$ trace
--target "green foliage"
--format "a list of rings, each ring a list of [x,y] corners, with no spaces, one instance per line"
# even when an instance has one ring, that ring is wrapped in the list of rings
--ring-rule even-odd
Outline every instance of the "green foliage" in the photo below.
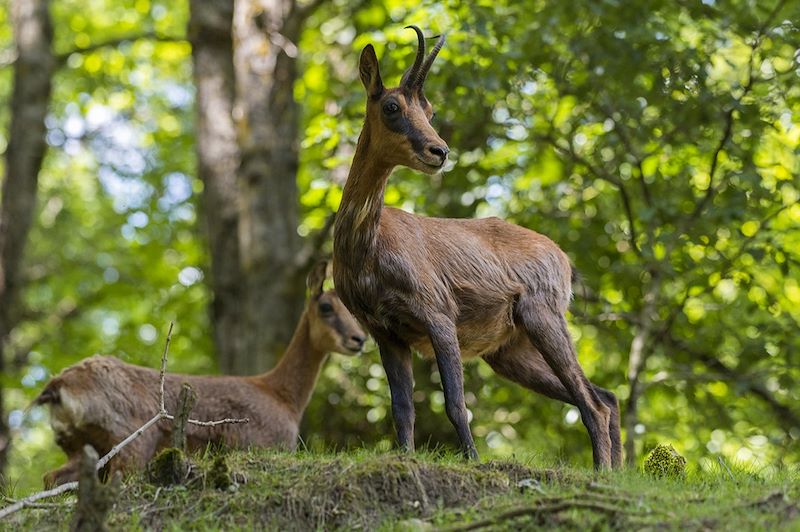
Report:
[[[639,452],[667,439],[704,471],[715,466],[714,454],[768,469],[798,464],[800,377],[797,328],[800,321],[800,160],[799,5],[795,2],[706,1],[693,3],[588,1],[386,2],[359,4],[331,0],[311,16],[299,46],[301,77],[293,89],[303,111],[302,157],[298,180],[303,217],[298,232],[311,235],[337,207],[363,114],[364,98],[356,69],[358,53],[367,42],[375,43],[386,83],[394,85],[412,57],[414,39],[403,26],[416,22],[431,35],[446,31],[449,37],[425,88],[437,114],[433,124],[452,149],[453,168],[439,176],[425,176],[399,168],[390,180],[385,201],[408,210],[435,216],[500,216],[550,236],[566,250],[582,275],[570,321],[583,366],[591,380],[616,392],[625,409],[632,389],[630,351],[635,337],[644,338],[645,356],[638,375],[638,419],[629,427]],[[48,121],[50,148],[40,180],[39,208],[26,254],[25,316],[10,340],[9,373],[1,377],[15,443],[10,479],[24,491],[38,485],[40,474],[60,461],[41,409],[24,410],[49,376],[95,352],[115,354],[128,361],[155,367],[168,321],[176,320],[169,369],[197,373],[216,371],[210,340],[208,270],[196,173],[190,48],[184,40],[189,3],[152,0],[53,0],[56,52],[63,55]],[[532,451],[588,466],[590,448],[577,411],[499,379],[479,361],[466,366],[466,396],[479,449],[492,457]],[[304,439],[308,447],[391,447],[394,439],[386,380],[374,347],[361,357],[332,359],[326,366],[304,422]],[[446,417],[435,365],[418,359],[415,364],[418,445],[450,445],[456,438]],[[141,32],[159,36],[73,53],[67,52]],[[0,10],[0,48],[8,50],[11,33],[6,10]],[[10,68],[0,69],[0,101],[7,101],[11,88]],[[0,149],[5,149],[8,109],[0,107]]]

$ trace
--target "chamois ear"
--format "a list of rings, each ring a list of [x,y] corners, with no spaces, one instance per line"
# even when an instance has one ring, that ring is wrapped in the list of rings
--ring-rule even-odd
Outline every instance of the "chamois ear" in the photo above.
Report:
[[[363,50],[360,57],[359,69],[361,79],[369,97],[374,99],[378,97],[383,93],[384,87],[380,76],[378,60],[374,49],[372,45],[368,44]]]
[[[326,278],[327,266],[327,261],[322,260],[316,263],[307,276],[307,285],[312,297],[317,297],[323,293],[323,285]]]

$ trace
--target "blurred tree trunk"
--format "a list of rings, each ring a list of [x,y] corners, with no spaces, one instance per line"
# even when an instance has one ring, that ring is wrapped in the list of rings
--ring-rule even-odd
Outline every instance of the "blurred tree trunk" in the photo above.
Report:
[[[296,178],[299,161],[298,149],[299,137],[298,110],[293,94],[297,73],[296,59],[300,25],[293,0],[237,0],[234,19],[235,62],[237,85],[237,112],[239,140],[242,156],[239,172],[240,218],[239,234],[242,252],[242,266],[245,273],[247,297],[242,301],[245,311],[243,324],[251,338],[251,349],[230,368],[239,373],[254,369],[260,371],[272,366],[287,345],[303,307],[305,286],[301,276],[296,275],[295,261],[301,242],[298,233],[298,202]]]
[[[205,221],[211,256],[211,285],[214,295],[211,311],[214,340],[221,367],[227,373],[233,369],[231,361],[239,359],[246,350],[246,331],[241,329],[243,309],[240,307],[244,290],[240,263],[238,193],[236,174],[240,159],[233,113],[235,91],[232,32],[233,0],[210,2],[203,0],[192,0],[190,6],[189,39],[192,45],[194,76],[197,93],[197,152],[199,177],[204,183],[202,215]]]
[[[12,5],[12,20],[17,58],[14,65],[14,85],[11,103],[11,118],[0,207],[0,375],[4,370],[5,355],[4,350],[11,332],[16,323],[18,299],[21,287],[20,267],[28,234],[35,210],[38,176],[46,149],[44,120],[48,109],[51,91],[51,80],[56,66],[52,50],[52,30],[47,0],[16,0]],[[10,441],[5,412],[2,407],[2,397],[0,394],[0,476],[5,472]]]
[[[212,258],[213,318],[218,359],[224,372],[242,374],[258,372],[271,368],[288,343],[304,304],[304,291],[301,240],[297,233],[298,205],[296,178],[299,161],[298,148],[299,138],[298,107],[292,94],[297,76],[297,46],[303,22],[316,4],[301,7],[293,0],[246,0],[211,2],[192,0],[190,28],[198,96],[198,152],[200,175],[205,184],[204,207]]]
[[[658,295],[661,289],[660,274],[656,273],[645,291],[644,304],[639,317],[637,325],[632,325],[635,332],[629,351],[628,374],[629,395],[625,404],[623,419],[623,426],[625,430],[625,439],[624,443],[625,459],[627,465],[633,467],[637,464],[637,453],[636,444],[637,438],[636,427],[639,423],[639,402],[643,392],[642,373],[646,365],[648,356],[652,351],[651,339],[658,306]]]

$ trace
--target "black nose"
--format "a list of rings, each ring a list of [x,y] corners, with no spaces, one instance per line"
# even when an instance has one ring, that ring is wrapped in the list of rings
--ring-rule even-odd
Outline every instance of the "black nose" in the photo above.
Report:
[[[363,345],[365,341],[365,337],[357,335],[352,335],[351,338],[352,341],[356,342],[359,346]]]
[[[448,148],[444,146],[438,146],[434,145],[428,147],[428,151],[434,155],[440,158],[443,163],[449,152]]]

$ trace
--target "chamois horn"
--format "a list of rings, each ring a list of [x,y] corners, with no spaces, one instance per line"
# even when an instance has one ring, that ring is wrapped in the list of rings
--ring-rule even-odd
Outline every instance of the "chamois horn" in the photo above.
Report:
[[[418,39],[418,49],[413,66],[406,71],[403,76],[400,83],[401,87],[413,88],[413,84],[409,82],[415,82],[419,69],[422,64],[425,52],[425,45],[424,36],[420,28],[414,25],[409,25],[403,29],[412,29],[416,32]]]
[[[427,75],[436,57],[443,46],[446,38],[443,33],[438,39],[435,45],[417,73],[416,78],[412,86],[420,90],[424,84]]]

